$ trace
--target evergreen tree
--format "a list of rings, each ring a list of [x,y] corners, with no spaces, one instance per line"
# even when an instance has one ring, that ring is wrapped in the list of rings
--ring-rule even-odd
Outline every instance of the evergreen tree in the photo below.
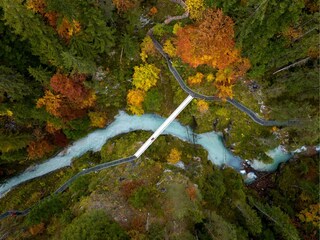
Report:
[[[234,204],[236,204],[236,208],[240,211],[245,221],[246,228],[248,229],[251,234],[255,236],[261,233],[262,231],[262,225],[261,220],[258,216],[256,212],[246,203],[239,201],[238,201]]]
[[[277,38],[280,33],[291,24],[296,23],[304,6],[303,0],[297,0],[293,2],[289,0],[283,0],[279,2],[275,0],[270,0],[268,1],[260,1],[257,5],[257,1],[250,1],[248,7],[251,11],[246,20],[242,24],[238,32],[239,36],[240,46],[244,49],[244,53],[248,56],[253,66],[253,71],[255,71],[257,76],[269,69],[266,66],[271,59],[270,58],[276,54],[279,55],[284,47],[284,41],[280,39],[280,42]]]
[[[30,42],[33,54],[40,57],[42,63],[58,67],[62,67],[70,71],[85,72],[93,72],[96,59],[98,54],[106,54],[114,44],[113,30],[105,24],[106,19],[98,7],[86,1],[51,1],[47,1],[45,9],[41,11],[30,7],[19,0],[14,1],[4,0],[0,4],[3,9],[5,22],[14,29],[15,33],[21,35],[22,39],[26,39]]]
[[[319,124],[318,126],[319,118],[319,83],[318,79],[319,75],[319,66],[316,60],[309,60],[308,66],[304,67],[295,67],[287,71],[279,73],[272,78],[272,83],[268,84],[264,89],[266,100],[266,105],[272,109],[271,116],[280,119],[298,119],[299,125],[286,128],[282,130],[284,136],[287,131],[288,136],[283,138],[283,144],[287,146],[289,149],[293,149],[303,145],[315,145],[319,143]]]
[[[25,97],[32,94],[32,91],[31,84],[26,81],[24,77],[20,74],[7,67],[1,66],[0,67],[0,100],[5,99],[12,102],[21,100]]]
[[[263,204],[257,201],[253,200],[252,201],[253,205],[257,208],[256,209],[270,221],[273,226],[275,231],[279,234],[286,240],[299,240],[300,238],[296,228],[293,226],[288,215],[283,212],[279,207],[274,206],[270,206],[267,204]]]
[[[32,138],[30,134],[12,134],[8,135],[4,134],[0,134],[0,152],[6,153],[7,152],[19,150],[23,148],[25,148]]]
[[[208,234],[212,239],[227,240],[234,240],[238,239],[237,236],[236,227],[228,222],[221,216],[219,216],[216,212],[212,211],[211,211],[207,213],[207,222],[204,223],[205,229],[207,230]]]

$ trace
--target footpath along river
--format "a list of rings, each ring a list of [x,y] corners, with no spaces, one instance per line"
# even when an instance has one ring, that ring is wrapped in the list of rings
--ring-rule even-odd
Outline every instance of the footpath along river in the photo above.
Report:
[[[119,135],[138,130],[154,131],[163,123],[165,119],[155,114],[145,114],[141,116],[129,115],[124,112],[120,111],[113,122],[105,128],[97,130],[89,134],[85,137],[75,142],[55,156],[47,160],[16,176],[9,179],[0,185],[0,198],[6,193],[18,185],[29,180],[42,176],[51,172],[71,165],[72,160],[80,156],[89,151],[100,151],[101,147],[110,139]],[[208,159],[218,166],[225,164],[239,171],[242,169],[242,160],[238,157],[234,156],[223,144],[221,134],[213,132],[199,134],[193,133],[190,127],[184,126],[175,120],[169,126],[164,133],[172,135],[184,141],[201,145],[204,149],[208,151]],[[282,151],[280,147],[269,152],[269,154],[275,161],[271,164],[264,164],[254,160],[252,165],[254,169],[259,170],[270,171],[275,170],[280,163],[289,159],[291,155]]]

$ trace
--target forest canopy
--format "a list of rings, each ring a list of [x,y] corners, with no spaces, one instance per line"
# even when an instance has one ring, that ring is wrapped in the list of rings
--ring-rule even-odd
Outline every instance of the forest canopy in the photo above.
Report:
[[[121,110],[136,115],[153,113],[167,118],[186,97],[185,88],[219,101],[196,99],[179,115],[179,121],[184,125],[190,126],[195,133],[220,132],[224,143],[235,154],[243,159],[271,162],[268,150],[280,146],[288,152],[304,146],[308,149],[305,155],[297,155],[296,160],[267,177],[269,186],[264,190],[258,187],[246,187],[240,174],[229,168],[219,169],[207,162],[208,157],[196,146],[190,146],[172,138],[160,138],[155,150],[149,148],[147,163],[141,167],[145,179],[137,179],[131,176],[121,181],[110,173],[109,178],[117,182],[115,194],[136,215],[125,224],[107,211],[91,211],[89,203],[109,191],[109,187],[103,185],[98,177],[81,178],[69,191],[39,205],[25,222],[28,237],[39,235],[61,239],[80,239],[84,230],[88,239],[99,239],[91,236],[105,235],[136,239],[195,239],[317,239],[319,223],[318,202],[314,189],[318,189],[318,161],[316,148],[319,144],[319,2],[314,0],[225,1],[221,0],[157,0],[151,1],[131,0],[0,0],[0,178],[5,179],[61,151],[69,144],[97,128],[105,128]],[[120,136],[105,145],[97,155],[83,156],[84,161],[99,163],[128,154],[146,138],[145,133],[133,133],[124,139]],[[164,168],[174,171],[173,182],[163,189],[155,187],[158,182],[146,173],[152,172],[161,179]],[[258,118],[268,122],[295,123],[267,126],[254,122],[248,113],[230,104],[231,100],[239,102]],[[182,89],[171,69],[176,69],[186,87]],[[83,167],[75,166],[70,172],[59,175],[63,179]],[[184,172],[174,167],[181,161],[188,165]],[[28,203],[42,198],[44,193],[36,192]],[[149,211],[163,221],[154,221],[145,216]],[[81,203],[87,211],[83,212],[75,210]],[[15,200],[5,206],[17,206],[20,200]],[[53,189],[57,183],[53,180],[46,192]],[[40,210],[44,212],[40,218],[35,217]],[[61,208],[54,208],[56,202],[61,203]],[[164,47],[161,52],[155,42]]]

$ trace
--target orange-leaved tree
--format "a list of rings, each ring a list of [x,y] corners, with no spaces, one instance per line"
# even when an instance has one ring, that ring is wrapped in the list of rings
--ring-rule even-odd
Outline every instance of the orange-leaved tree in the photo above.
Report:
[[[193,40],[196,36],[196,28],[193,26],[186,26],[188,27],[180,28],[177,32],[176,44],[177,48],[177,55],[185,62],[192,66],[193,68],[205,63],[201,60],[201,54],[200,56],[197,52],[196,54],[196,48],[193,42]]]
[[[52,122],[48,121],[47,120],[46,126],[45,128],[47,132],[53,134],[58,131],[63,127],[61,126],[60,126]]]
[[[154,5],[149,11],[148,15],[152,16],[156,14],[158,11],[158,10]]]
[[[87,113],[85,108],[79,108],[79,105],[73,103],[64,96],[63,96],[59,94],[55,94],[50,91],[47,90],[42,98],[38,99],[36,104],[37,108],[45,107],[46,111],[52,115],[56,117],[60,118],[66,121],[72,120],[83,116]]]
[[[239,50],[235,48],[234,36],[234,32],[233,28],[234,24],[233,20],[229,17],[224,15],[220,9],[216,10],[210,9],[205,12],[202,20],[195,25],[187,26],[178,30],[176,42],[177,48],[177,55],[180,56],[183,61],[194,67],[205,64],[218,69],[219,77],[215,85],[221,98],[232,97],[232,87],[237,79],[245,74],[246,71],[250,68],[250,64],[247,59],[241,58]],[[226,69],[231,69],[224,78],[227,81],[221,84],[222,76],[222,71]]]
[[[43,140],[35,141],[34,141],[28,144],[27,153],[28,151],[28,157],[31,159],[35,159],[40,158],[53,151],[54,147],[52,144],[45,139],[41,139]]]
[[[61,94],[65,96],[72,102],[76,103],[80,103],[85,100],[88,96],[89,92],[85,87],[83,84],[85,77],[81,75],[75,75],[71,77],[68,76],[63,74],[57,73],[52,76],[52,77],[50,81],[50,85],[55,92]]]
[[[45,229],[45,225],[42,221],[41,223],[34,225],[29,228],[29,232],[30,232],[32,236],[35,236],[44,232],[46,228]]]
[[[61,24],[57,27],[57,32],[60,37],[64,39],[69,40],[71,37],[79,32],[80,32],[81,28],[80,23],[77,21],[75,20],[69,21],[65,16],[62,20]]]
[[[233,27],[234,23],[230,17],[224,15],[221,10],[213,10],[211,9],[206,11],[203,20],[195,25],[187,26],[180,29],[177,33],[177,43],[176,41],[178,55],[182,58],[182,60],[194,67],[203,64],[207,64],[215,68],[223,68],[228,65],[234,60],[230,58],[235,54],[231,54],[234,49],[234,34]]]
[[[44,18],[46,18],[50,26],[53,27],[61,38],[66,40],[67,44],[68,43],[71,37],[81,31],[81,26],[79,22],[73,18],[70,22],[67,17],[62,17],[59,13],[52,11],[47,11],[47,4],[45,0],[27,0],[26,5],[27,9],[29,9],[35,13],[41,14]],[[59,18],[62,18],[62,20],[58,22]]]
[[[84,82],[86,78],[86,76],[82,74],[76,74],[69,76],[58,73],[52,77],[50,81],[50,85],[55,92],[60,94],[64,96],[77,108],[82,109],[90,107],[94,105],[96,100],[96,96],[94,92],[89,90],[84,86]]]
[[[47,90],[42,98],[38,99],[37,104],[37,108],[45,107],[47,112],[54,116],[59,117],[65,120],[71,120],[85,115],[88,108],[94,106],[96,100],[96,96],[94,92],[87,89],[84,85],[85,76],[76,74],[69,76],[58,73],[54,74],[50,81],[50,85],[54,92]]]
[[[194,201],[197,197],[197,190],[195,186],[193,185],[189,185],[186,189],[186,193],[187,193],[190,199],[190,200]]]

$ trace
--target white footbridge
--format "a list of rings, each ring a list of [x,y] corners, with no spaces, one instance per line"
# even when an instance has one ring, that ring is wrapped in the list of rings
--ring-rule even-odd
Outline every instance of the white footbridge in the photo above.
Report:
[[[139,158],[148,148],[163,132],[170,124],[179,114],[193,99],[194,98],[190,95],[188,95],[188,96],[175,110],[161,125],[151,136],[139,149],[134,155],[137,158]]]

